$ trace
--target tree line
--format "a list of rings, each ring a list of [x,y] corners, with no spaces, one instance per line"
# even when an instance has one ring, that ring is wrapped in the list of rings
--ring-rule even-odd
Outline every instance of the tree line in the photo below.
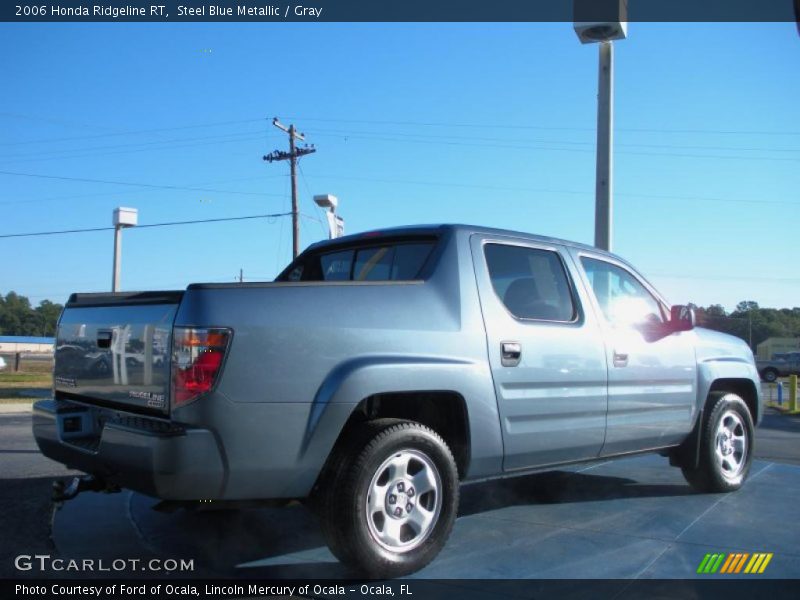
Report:
[[[755,301],[741,301],[730,314],[719,303],[703,307],[692,305],[696,310],[698,325],[737,336],[746,341],[754,351],[757,345],[770,337],[800,337],[800,307],[776,309],[772,308],[761,308]],[[11,291],[4,296],[0,295],[0,335],[37,336],[54,337],[56,325],[63,306],[48,300],[41,301],[37,307],[33,307],[28,298]]]
[[[735,310],[729,313],[720,304],[714,304],[707,307],[699,307],[691,304],[696,310],[697,322],[701,326],[737,336],[747,342],[755,352],[757,345],[771,337],[800,337],[800,307],[774,309],[776,308],[763,308],[753,301],[742,301],[737,304]]]
[[[34,308],[27,297],[19,295],[12,291],[4,296],[0,293],[0,335],[15,336],[35,336],[54,337],[58,318],[63,308],[62,304],[57,304],[47,300],[42,301]]]

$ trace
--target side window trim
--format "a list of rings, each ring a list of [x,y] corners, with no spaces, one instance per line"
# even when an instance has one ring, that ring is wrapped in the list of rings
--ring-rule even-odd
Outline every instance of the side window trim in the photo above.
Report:
[[[517,322],[533,324],[545,324],[557,326],[573,326],[582,324],[584,320],[584,312],[572,273],[567,264],[566,258],[558,246],[511,238],[484,237],[480,240],[481,244],[481,257],[492,293],[499,304],[508,315]],[[486,246],[491,245],[511,246],[535,250],[548,251],[555,254],[563,271],[573,308],[573,317],[570,321],[562,320],[556,320],[517,316],[508,308],[493,284],[486,254]]]

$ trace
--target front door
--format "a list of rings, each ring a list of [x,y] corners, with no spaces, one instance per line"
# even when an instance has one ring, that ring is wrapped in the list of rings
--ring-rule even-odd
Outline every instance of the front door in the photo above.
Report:
[[[607,344],[608,386],[608,414],[606,440],[601,455],[607,455],[663,447],[680,443],[692,427],[696,405],[697,384],[695,348],[696,334],[692,331],[675,332],[666,326],[669,314],[665,304],[650,286],[627,265],[610,257],[586,251],[574,251],[575,260],[582,267],[587,285],[593,292],[596,309],[602,318]]]
[[[504,470],[511,470],[597,457],[604,442],[607,404],[607,373],[604,345],[599,325],[592,311],[583,309],[589,304],[585,289],[576,283],[574,266],[564,247],[554,244],[540,244],[514,238],[476,235],[472,239],[472,250],[487,338],[489,360],[493,376],[501,421],[505,453]]]

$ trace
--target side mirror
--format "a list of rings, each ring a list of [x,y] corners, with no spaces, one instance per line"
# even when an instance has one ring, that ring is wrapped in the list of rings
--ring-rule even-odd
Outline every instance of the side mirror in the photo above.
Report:
[[[696,321],[695,312],[693,308],[685,305],[672,305],[671,310],[670,321],[671,329],[676,332],[681,331],[687,331],[691,330],[695,327]]]

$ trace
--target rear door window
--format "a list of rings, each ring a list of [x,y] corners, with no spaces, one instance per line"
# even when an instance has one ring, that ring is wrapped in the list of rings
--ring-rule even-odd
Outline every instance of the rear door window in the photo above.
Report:
[[[498,296],[508,310],[517,318],[551,321],[569,322],[575,319],[577,313],[564,265],[556,251],[512,245],[496,244],[486,244],[485,255],[492,284]]]

